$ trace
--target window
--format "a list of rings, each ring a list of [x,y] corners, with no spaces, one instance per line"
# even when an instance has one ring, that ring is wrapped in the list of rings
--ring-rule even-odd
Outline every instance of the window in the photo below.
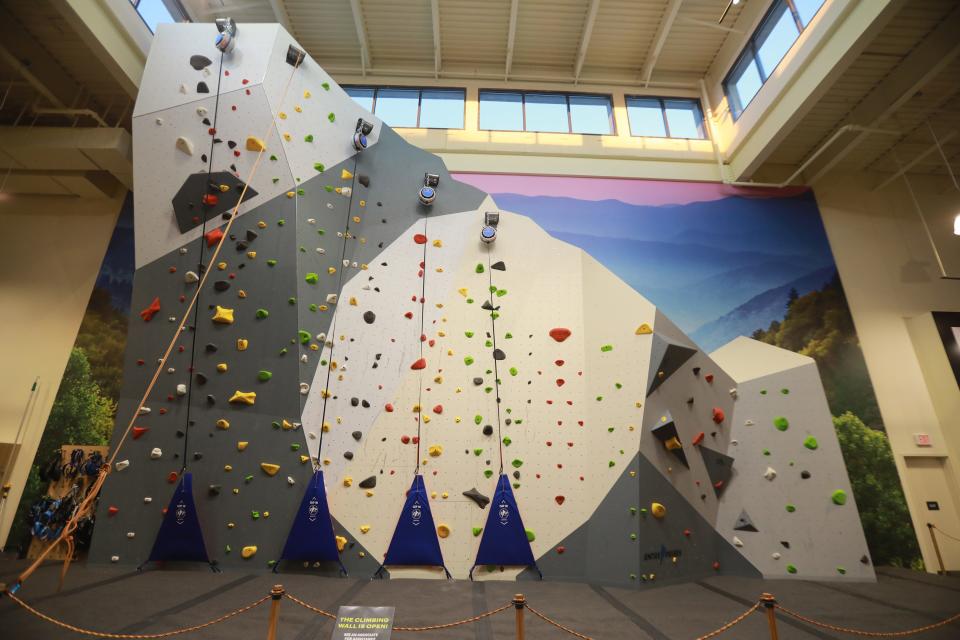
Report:
[[[130,2],[150,31],[155,34],[158,24],[173,23],[186,20],[186,14],[178,0],[130,0]]]
[[[628,119],[632,136],[677,138],[684,139],[707,139],[702,112],[699,102],[693,99],[644,97],[626,97]]]
[[[479,94],[480,111],[479,126],[480,130],[546,132],[610,135],[614,133],[611,101],[610,96],[536,92],[520,92],[481,90]]]
[[[818,12],[826,0],[775,0],[722,84],[733,116],[736,120],[758,92],[796,41],[800,34]]]
[[[397,87],[391,88],[357,87],[344,87],[347,94],[360,105],[378,116],[388,125],[393,127],[459,129],[464,129],[464,105],[465,95],[462,89],[428,89]]]

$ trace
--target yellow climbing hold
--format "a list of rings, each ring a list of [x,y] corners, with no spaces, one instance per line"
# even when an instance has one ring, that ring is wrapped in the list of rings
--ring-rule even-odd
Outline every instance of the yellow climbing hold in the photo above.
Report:
[[[247,293],[243,289],[239,289],[238,292],[238,298],[239,298],[243,299],[247,297]]]
[[[225,465],[224,466],[224,470],[225,472],[229,472],[233,469],[232,465],[227,464]],[[237,489],[233,492],[238,493]]]
[[[240,451],[244,451],[248,446],[249,442],[247,441],[238,441],[237,444],[237,450]]]
[[[365,534],[371,529],[371,525],[361,525],[359,528],[361,532],[361,533]]]
[[[303,97],[306,99],[310,98],[312,94],[311,93],[309,90],[305,90],[303,93]]]
[[[310,457],[306,455],[300,455],[300,460],[301,464],[304,464],[310,460]]]
[[[350,297],[349,302],[350,305],[353,306],[357,306],[358,304],[356,297]]]
[[[278,112],[278,115],[280,119],[286,119],[287,117],[286,113],[281,111],[282,112]]]
[[[291,199],[295,197],[296,193],[293,191],[289,191],[285,194],[287,198]]]
[[[261,462],[260,467],[263,472],[270,476],[275,476],[280,469],[280,465],[272,463]]]
[[[347,544],[347,538],[343,536],[336,536],[335,539],[337,547],[339,552],[343,551]]]
[[[352,486],[353,479],[349,476],[345,476],[343,479],[343,485],[344,487],[348,487]]]
[[[442,241],[439,239],[435,239],[432,243],[433,247],[440,248],[444,245],[442,245]]]
[[[255,136],[248,136],[246,140],[246,150],[258,152],[267,149],[263,140]]]
[[[374,496],[374,492],[371,490],[366,490],[365,494],[367,498],[368,497],[372,497]]]
[[[223,373],[227,371],[229,366],[225,363],[218,363],[216,366],[217,371],[221,373]]]
[[[654,333],[652,329],[647,323],[643,323],[635,330],[635,335],[646,335]]]
[[[258,252],[254,251],[248,251],[246,254],[249,260],[250,259],[255,259]]]
[[[236,342],[236,347],[238,351],[243,351],[247,349],[249,345],[249,341],[244,338],[238,338]]]
[[[658,519],[664,518],[666,514],[666,507],[660,503],[654,501],[651,505],[650,511],[653,516]]]
[[[281,426],[283,430],[290,430],[294,429],[295,425],[284,418],[281,423]]]
[[[215,313],[212,319],[214,322],[224,324],[232,324],[234,321],[234,310],[217,305],[215,309]]]
[[[344,180],[348,180],[353,178],[355,176],[350,171],[346,169],[342,169],[341,174],[341,179]]]
[[[466,297],[468,293],[468,289],[466,288],[459,288],[458,291],[458,293],[464,297]]]
[[[237,390],[229,399],[229,403],[237,403],[251,405],[255,405],[256,396],[256,392],[245,392]]]
[[[217,266],[218,270],[225,270],[227,267],[227,263],[224,261],[220,261],[222,262],[218,262]]]
[[[258,547],[254,545],[249,545],[251,546],[246,546],[242,548],[241,553],[241,557],[244,559],[248,559],[252,557],[257,553]]]
[[[441,455],[443,451],[442,445],[432,445],[428,448],[428,452],[431,457],[437,457]],[[429,416],[424,416],[425,421]]]
[[[441,524],[437,526],[437,533],[440,538],[446,538],[450,535],[451,531],[449,526],[445,524]]]
[[[332,267],[328,267],[328,274],[331,275],[335,274],[337,270],[335,269],[337,268],[330,266]]]
[[[266,228],[267,225],[266,222],[261,220],[262,221],[258,221],[257,226],[262,229]]]

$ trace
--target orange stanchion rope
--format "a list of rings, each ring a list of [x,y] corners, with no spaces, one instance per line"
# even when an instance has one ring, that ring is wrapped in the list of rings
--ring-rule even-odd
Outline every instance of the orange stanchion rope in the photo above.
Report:
[[[946,626],[960,620],[960,613],[956,614],[938,622],[927,625],[906,630],[890,632],[869,631],[844,627],[823,622],[812,619],[777,604],[776,608],[792,618],[811,625],[825,629],[865,637],[902,637],[921,633]]]
[[[77,633],[94,637],[129,640],[140,640],[164,638],[196,631],[220,623],[251,610],[269,600],[271,596],[267,595],[245,606],[216,618],[200,624],[160,633],[146,634],[129,634],[102,632],[83,628],[63,622],[39,611],[14,595],[7,593],[8,597],[19,606],[30,613],[61,628]]]
[[[472,623],[504,611],[512,606],[512,602],[503,606],[472,617],[448,623],[434,625],[414,627],[412,626],[394,626],[393,631],[410,632],[418,632],[445,629]],[[313,606],[296,597],[285,593],[285,597],[299,605],[313,612],[334,620],[338,617],[331,613]]]

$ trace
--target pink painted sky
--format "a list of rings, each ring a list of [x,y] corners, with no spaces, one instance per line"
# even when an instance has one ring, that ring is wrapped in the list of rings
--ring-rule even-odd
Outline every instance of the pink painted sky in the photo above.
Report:
[[[530,196],[546,196],[565,197],[595,201],[614,199],[630,204],[651,206],[676,205],[717,200],[732,196],[763,198],[792,196],[805,189],[794,187],[778,190],[766,188],[749,188],[733,187],[719,183],[646,180],[625,178],[608,178],[503,174],[467,173],[452,173],[453,177],[488,193],[509,193]]]

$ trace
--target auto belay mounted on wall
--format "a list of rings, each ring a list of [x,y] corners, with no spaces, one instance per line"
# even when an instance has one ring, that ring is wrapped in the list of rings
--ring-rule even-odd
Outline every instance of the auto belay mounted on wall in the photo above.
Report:
[[[484,226],[482,227],[480,235],[482,242],[489,244],[494,242],[496,240],[497,230],[500,214],[497,210],[492,212],[485,212],[484,217]]]
[[[436,189],[439,183],[439,174],[424,173],[423,186],[419,189],[418,198],[423,205],[428,206],[432,205],[436,198],[437,193]]]
[[[232,52],[235,47],[237,35],[237,26],[235,22],[232,18],[226,17],[216,19],[215,23],[219,32],[215,40],[215,45],[217,49],[226,54]]]
[[[358,151],[362,151],[367,148],[368,143],[367,136],[373,131],[373,125],[362,118],[359,118],[357,122],[353,139],[354,148]]]

